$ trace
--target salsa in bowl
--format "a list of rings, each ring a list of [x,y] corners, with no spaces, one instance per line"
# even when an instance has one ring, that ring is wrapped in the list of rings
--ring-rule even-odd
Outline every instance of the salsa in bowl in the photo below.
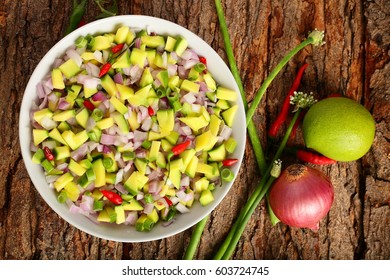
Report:
[[[246,132],[244,108],[234,79],[226,65],[214,50],[196,35],[184,28],[165,20],[144,16],[117,16],[93,22],[71,33],[55,45],[45,56],[34,71],[26,88],[20,113],[20,138],[23,158],[30,176],[38,191],[51,208],[69,223],[90,234],[106,239],[125,242],[143,242],[167,237],[191,227],[207,215],[218,205],[229,190],[239,169],[244,153]]]

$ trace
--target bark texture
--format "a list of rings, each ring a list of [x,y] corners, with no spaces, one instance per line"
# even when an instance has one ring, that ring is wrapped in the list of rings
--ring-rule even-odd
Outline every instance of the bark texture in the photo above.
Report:
[[[390,29],[390,2],[386,0],[223,0],[223,5],[238,67],[250,102],[265,77],[287,52],[301,41],[313,28],[326,31],[326,45],[320,48],[308,47],[293,58],[277,77],[263,99],[254,117],[262,142],[266,144],[266,130],[275,117],[300,65],[309,62],[302,84],[302,90],[312,91],[320,98],[333,93],[341,93],[363,104],[374,115],[377,130],[374,144],[368,154],[358,161],[318,168],[330,176],[335,188],[335,201],[329,215],[321,221],[319,232],[291,228],[281,224],[274,227],[270,224],[264,201],[257,209],[239,242],[233,258],[238,259],[390,259],[390,115]],[[71,10],[72,1],[48,0],[0,0],[0,152],[0,259],[181,259],[191,236],[192,229],[162,240],[144,243],[121,243],[104,240],[91,236],[71,226],[53,212],[36,191],[27,174],[20,152],[18,132],[19,112],[24,90],[30,76],[41,58],[63,35]],[[213,0],[187,1],[162,0],[152,1],[118,1],[119,14],[143,14],[167,19],[188,28],[206,41],[227,61]],[[243,167],[229,194],[213,212],[207,224],[196,255],[197,260],[212,258],[249,195],[260,180],[259,174],[251,146],[248,141]],[[85,21],[93,21],[100,12],[93,1],[89,1]],[[300,130],[293,144],[303,144]]]

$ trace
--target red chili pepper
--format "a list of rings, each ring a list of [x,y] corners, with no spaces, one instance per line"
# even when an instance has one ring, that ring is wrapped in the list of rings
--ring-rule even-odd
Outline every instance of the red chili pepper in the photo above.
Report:
[[[83,18],[78,24],[77,26],[78,28],[83,26],[87,23]]]
[[[108,72],[111,68],[111,64],[107,62],[107,63],[104,64],[101,69],[99,74],[99,78],[103,77],[104,75],[108,73]]]
[[[52,152],[49,147],[45,146],[46,147],[43,147],[44,154],[46,159],[50,161],[54,160],[54,156]]]
[[[88,99],[85,99],[83,103],[84,106],[88,109],[92,111],[96,108],[95,107],[92,102]]]
[[[307,151],[303,150],[298,150],[296,153],[297,157],[302,161],[309,163],[320,165],[334,164],[338,161],[329,158],[322,155]]]
[[[223,166],[228,167],[233,165],[239,160],[237,159],[224,159],[226,160],[222,160],[222,164]]]
[[[172,151],[173,155],[177,155],[181,154],[190,144],[191,142],[192,141],[188,140],[184,142],[176,145],[170,150]]]
[[[170,208],[173,204],[172,202],[169,198],[165,196],[162,198],[164,198]]]
[[[155,113],[152,107],[150,105],[148,108],[148,112],[149,116],[153,116]]]
[[[117,44],[117,45],[111,48],[112,53],[115,53],[113,54],[117,53],[122,50],[122,49],[124,45],[124,43],[120,43],[122,44]]]
[[[199,57],[199,61],[205,65],[206,67],[207,65],[207,59],[204,57]],[[207,73],[207,69],[203,70],[203,73],[206,74]]]
[[[289,112],[290,108],[290,98],[298,88],[300,84],[303,74],[308,65],[307,63],[300,68],[298,72],[291,88],[286,97],[282,106],[282,108],[273,124],[271,126],[268,132],[268,136],[272,138],[275,138],[278,131],[282,124],[285,122]]]
[[[112,191],[105,190],[101,190],[101,193],[111,202],[116,205],[118,205],[122,204],[123,200],[121,196],[118,194]]]

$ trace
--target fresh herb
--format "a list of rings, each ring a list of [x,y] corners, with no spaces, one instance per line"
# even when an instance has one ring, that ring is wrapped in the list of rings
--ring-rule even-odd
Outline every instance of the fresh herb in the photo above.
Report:
[[[216,254],[214,258],[218,260],[223,259],[229,259],[233,252],[244,230],[249,219],[258,205],[267,193],[274,180],[276,179],[278,174],[275,174],[275,169],[280,163],[279,159],[281,156],[286,145],[294,125],[298,118],[301,111],[311,106],[315,101],[312,96],[300,92],[294,94],[294,97],[291,102],[298,107],[275,154],[272,163],[268,168],[266,173],[263,176],[260,183],[250,197],[238,217],[225,240]]]
[[[250,107],[247,112],[247,118],[246,116],[247,125],[249,124],[262,98],[268,87],[276,76],[292,57],[301,50],[307,46],[311,44],[315,46],[319,46],[323,44],[324,32],[315,30],[308,34],[309,35],[307,39],[302,42],[288,53],[271,72],[267,78],[264,81],[262,85],[256,94]]]
[[[108,17],[117,15],[118,11],[118,5],[116,0],[94,0],[94,1],[98,6],[100,8],[101,12],[102,13],[97,16],[98,19]],[[103,7],[106,6],[107,8]]]

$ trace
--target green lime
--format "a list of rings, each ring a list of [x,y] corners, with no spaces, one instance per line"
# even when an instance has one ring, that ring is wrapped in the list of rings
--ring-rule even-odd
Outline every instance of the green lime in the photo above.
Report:
[[[375,121],[367,109],[360,104],[350,99],[342,97],[325,98],[313,105],[308,111],[304,118],[302,129],[306,146],[332,159],[339,161],[351,161],[359,159],[368,152],[373,142],[375,134]]]

